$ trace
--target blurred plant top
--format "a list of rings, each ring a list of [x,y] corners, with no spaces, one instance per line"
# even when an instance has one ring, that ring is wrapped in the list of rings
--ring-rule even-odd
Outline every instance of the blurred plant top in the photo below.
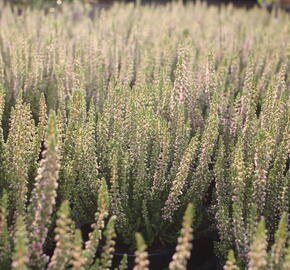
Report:
[[[101,5],[110,5],[114,3],[115,2],[131,2],[152,3],[162,3],[174,1],[189,2],[194,2],[197,0],[0,0],[6,4],[10,4],[14,5],[38,7],[43,8],[41,7],[54,6],[61,5],[64,3],[71,3],[75,1],[78,1],[87,4],[96,5],[100,4]],[[231,2],[248,3],[248,2],[255,3],[257,2],[262,3],[266,1],[268,3],[275,1],[276,0],[222,0],[200,0],[215,3],[227,3]]]
[[[69,3],[73,2],[75,0],[0,0],[0,2],[2,1],[5,3],[3,4],[8,4],[24,6],[32,6],[38,8],[46,7],[49,6],[53,6],[62,5],[64,2]],[[109,4],[115,1],[113,0],[80,0],[80,2],[82,2],[90,4],[107,3]]]
[[[9,4],[13,6],[17,6],[22,8],[26,7],[41,8],[45,8],[61,6],[64,3],[71,3],[77,1],[82,3],[91,5],[95,6],[98,5],[105,6],[109,6],[115,2],[130,2],[153,3],[164,3],[172,1],[179,1],[177,0],[0,0],[0,4],[2,1],[5,5]],[[261,6],[265,8],[276,6],[284,7],[289,8],[290,6],[290,0],[199,0],[201,1],[205,1],[209,3],[221,4],[222,3],[228,4],[229,3],[248,6],[254,6],[256,2]],[[184,2],[194,2],[197,0],[178,0]]]
[[[269,5],[278,4],[285,5],[289,5],[290,0],[289,2],[289,0],[257,0],[259,4],[263,6],[264,5]]]

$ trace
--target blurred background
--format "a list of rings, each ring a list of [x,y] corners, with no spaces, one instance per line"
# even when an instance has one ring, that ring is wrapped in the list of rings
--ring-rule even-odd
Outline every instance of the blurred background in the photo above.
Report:
[[[15,5],[32,6],[38,6],[49,5],[60,4],[63,2],[71,2],[74,0],[0,0],[6,4],[10,3],[11,4]],[[232,3],[236,5],[241,5],[250,7],[254,5],[256,5],[258,0],[204,0],[202,1],[206,1],[210,4]],[[133,2],[136,0],[81,0],[84,2],[89,3],[93,5],[111,5],[112,3],[117,1],[122,2]],[[171,1],[169,0],[141,0],[142,5],[143,4],[152,3],[165,3]],[[184,2],[191,2],[195,0],[193,0],[181,0]],[[267,2],[271,2],[274,0],[267,0]]]
[[[185,3],[190,2],[194,2],[197,0],[0,0],[4,5],[11,5],[14,7],[20,8],[22,9],[27,7],[38,8],[47,8],[55,6],[60,6],[64,3],[68,3],[76,1],[83,2],[91,5],[97,7],[103,7],[105,8],[111,6],[115,2],[125,2],[123,3],[132,2],[139,2],[142,4],[165,4],[171,1],[181,1]],[[228,4],[230,3],[236,6],[242,7],[251,8],[258,5],[269,10],[269,11],[273,9],[273,7],[281,7],[289,11],[290,7],[290,0],[198,0],[200,1],[207,2],[210,6],[211,4],[216,5]]]

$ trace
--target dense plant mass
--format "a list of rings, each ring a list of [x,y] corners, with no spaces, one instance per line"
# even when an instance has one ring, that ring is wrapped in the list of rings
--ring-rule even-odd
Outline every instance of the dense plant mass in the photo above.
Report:
[[[46,14],[40,10],[26,10],[19,16],[7,6],[1,7],[0,20],[0,246],[0,269],[59,269],[111,269],[115,249],[121,246],[132,252],[137,249],[135,270],[146,270],[149,266],[148,252],[176,245],[176,251],[168,268],[172,270],[185,270],[190,255],[192,237],[198,237],[203,223],[207,223],[207,229],[219,232],[216,250],[224,269],[277,270],[290,270],[289,223],[290,200],[289,167],[289,32],[290,20],[288,15],[280,11],[275,16],[259,9],[245,10],[226,6],[218,8],[199,3],[185,5],[176,2],[163,6],[144,6],[129,4],[116,4],[109,9],[96,10],[92,17],[90,7],[77,4],[62,6],[61,10]],[[82,239],[81,228],[92,223],[88,239]],[[118,269],[127,269],[127,259],[125,255]]]

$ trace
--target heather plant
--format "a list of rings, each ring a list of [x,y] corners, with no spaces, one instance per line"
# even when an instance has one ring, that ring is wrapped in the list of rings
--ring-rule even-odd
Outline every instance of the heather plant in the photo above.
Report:
[[[268,240],[264,217],[258,224],[252,240],[251,241],[249,250],[247,256],[247,264],[243,268],[239,268],[232,250],[229,253],[227,261],[224,267],[225,270],[244,269],[258,270],[263,269],[279,269],[286,270],[288,266],[288,256],[286,247],[287,239],[289,239],[288,215],[284,213],[281,218],[278,228],[275,234],[275,238],[274,243],[270,249],[268,247]]]
[[[29,259],[28,250],[28,240],[27,233],[23,216],[19,215],[16,220],[15,228],[14,243],[14,248],[15,250],[12,257],[12,265],[11,269],[16,270],[25,270],[29,269],[28,266]]]
[[[47,260],[46,256],[43,253],[43,248],[45,240],[47,236],[49,226],[51,222],[51,215],[52,215],[56,200],[56,196],[58,184],[59,164],[58,135],[55,112],[51,112],[49,120],[45,145],[46,149],[43,154],[43,158],[39,167],[37,176],[35,180],[35,184],[27,211],[27,224],[29,233],[29,237],[31,245],[30,256],[31,265],[35,267],[43,268]]]
[[[99,258],[95,258],[98,245],[96,235],[100,241],[102,236],[102,232],[93,227],[94,231],[90,235],[83,249],[83,242],[80,230],[76,229],[70,216],[70,209],[68,201],[64,201],[58,210],[55,231],[55,240],[56,244],[51,258],[42,254],[42,258],[38,256],[38,260],[31,256],[29,248],[36,243],[30,243],[26,224],[23,216],[18,215],[16,219],[11,237],[14,243],[13,248],[13,252],[11,258],[12,262],[8,261],[4,269],[82,269],[86,270],[99,269],[111,269],[114,253],[115,239],[116,235],[115,230],[115,225],[116,217],[112,216],[109,220],[103,235],[105,236],[105,241]],[[186,262],[190,256],[191,244],[193,232],[192,233],[193,205],[189,205],[184,215],[182,228],[176,249],[176,253],[173,257],[170,265],[170,269],[186,269]],[[134,269],[148,269],[149,262],[148,257],[147,247],[141,234],[137,233],[136,236],[137,243],[136,262]],[[103,193],[100,193],[99,203],[101,203],[100,208],[106,207],[106,198],[103,196],[106,192],[102,186]],[[127,257],[125,254],[118,269],[127,269]],[[1,257],[2,264],[6,258]],[[96,219],[96,222],[100,221]],[[103,223],[102,219],[100,222]]]
[[[23,210],[25,215],[16,212],[17,214],[15,219],[9,220],[9,198],[7,192],[3,191],[1,202],[0,230],[1,238],[0,246],[1,250],[1,267],[5,267],[5,269],[35,269],[66,269],[70,264],[74,267],[82,267],[87,270],[93,262],[102,234],[102,230],[105,226],[105,220],[108,214],[108,193],[105,181],[103,181],[98,192],[98,210],[96,214],[95,223],[92,227],[92,231],[83,249],[78,230],[73,226],[73,222],[70,216],[70,209],[68,201],[64,201],[59,208],[56,221],[55,234],[55,240],[56,246],[51,257],[46,255],[45,244],[50,226],[53,222],[53,214],[55,210],[57,190],[59,179],[60,160],[58,126],[55,112],[51,110],[45,135],[43,158],[40,163],[29,203],[27,209]],[[104,246],[104,251],[101,257],[101,265],[107,266],[110,262],[112,254],[113,238],[115,237],[114,226],[114,216],[109,220],[107,228],[104,234],[107,239],[107,245]],[[73,243],[75,240],[78,244],[73,252]]]
[[[178,243],[176,247],[176,250],[169,265],[169,269],[172,270],[184,270],[188,268],[186,268],[188,259],[190,258],[192,246],[193,232],[192,226],[194,215],[194,206],[191,204],[189,204],[184,215],[182,227],[180,235],[178,239]]]
[[[289,211],[289,68],[289,16],[280,11],[277,17],[257,8],[250,10],[236,9],[230,5],[218,8],[199,2],[185,5],[175,2],[162,6],[146,6],[117,3],[109,9],[95,11],[95,16],[90,16],[92,11],[88,6],[75,3],[50,12],[34,9],[23,10],[23,15],[16,14],[9,6],[1,6],[0,23],[0,192],[1,199],[0,222],[0,264],[11,265],[11,259],[19,254],[13,246],[28,246],[27,267],[34,269],[57,268],[89,269],[110,268],[115,242],[125,245],[131,253],[136,248],[135,233],[140,232],[147,246],[147,252],[175,245],[184,211],[190,202],[195,210],[194,237],[199,237],[199,227],[203,220],[207,228],[218,232],[217,252],[224,261],[230,249],[234,251],[229,256],[228,269],[247,266],[257,251],[255,243],[264,250],[262,264],[268,261],[268,247],[273,247],[270,265],[276,270],[289,262],[287,255],[282,261],[286,241],[279,223]],[[172,262],[172,269],[184,269],[189,253],[177,248],[176,263]],[[179,240],[189,249],[192,236],[189,217]],[[147,267],[144,244],[138,235],[140,262],[136,267]],[[80,232],[86,224],[93,225],[83,248]],[[45,251],[55,243],[57,246],[50,260]],[[95,261],[95,254],[101,244],[104,249],[99,261]],[[257,225],[263,216],[265,225]],[[17,237],[24,237],[20,242],[14,236],[18,230]],[[126,259],[119,268],[124,270]],[[256,237],[257,227],[262,232]],[[102,241],[103,229],[106,239]]]
[[[184,212],[182,227],[176,248],[175,252],[172,257],[172,259],[169,265],[169,270],[186,270],[187,262],[190,257],[192,247],[193,231],[192,225],[195,211],[193,204],[189,204],[186,209],[185,214]],[[148,256],[147,247],[141,234],[136,232],[137,251],[135,253],[136,257],[134,270],[148,270],[149,263]]]
[[[34,150],[35,145],[35,125],[33,121],[30,109],[28,104],[24,104],[20,92],[15,105],[11,112],[9,135],[3,149],[3,181],[5,181],[3,186],[9,191],[9,205],[11,212],[15,210],[16,213],[23,215],[24,213],[27,200],[29,177],[29,170],[34,166],[34,162],[36,158]],[[18,194],[17,197],[12,195]]]
[[[244,127],[241,123],[240,129],[241,135],[238,139],[234,148],[228,150],[229,159],[226,160],[224,145],[222,139],[219,147],[217,161],[215,167],[217,205],[217,220],[221,238],[220,248],[225,252],[232,245],[232,241],[236,241],[234,246],[237,251],[238,259],[246,263],[248,251],[250,247],[250,243],[259,220],[263,215],[269,232],[270,243],[274,241],[274,233],[278,226],[278,224],[283,212],[289,212],[289,197],[288,192],[289,188],[287,168],[287,161],[288,152],[285,145],[288,135],[289,115],[286,103],[289,103],[288,94],[284,84],[284,67],[282,66],[280,71],[272,80],[280,83],[274,87],[270,84],[265,98],[268,100],[267,94],[272,96],[270,103],[275,104],[272,108],[273,112],[268,111],[268,101],[265,101],[261,106],[261,111],[258,119],[256,113],[251,111],[246,115],[252,114],[252,120],[248,121],[245,118]],[[272,122],[265,125],[264,122],[271,118],[274,111],[278,112]],[[277,91],[274,99],[272,91]],[[249,99],[252,103],[254,98]],[[281,206],[274,206],[278,203]],[[247,73],[252,72],[248,69]],[[227,163],[232,165],[225,166]],[[251,130],[251,133],[245,134]],[[250,89],[254,89],[253,85]],[[272,101],[276,98],[276,102]],[[278,165],[280,169],[276,169]],[[243,90],[246,86],[246,81]]]
[[[8,268],[11,262],[11,255],[12,247],[11,238],[9,234],[8,219],[8,196],[6,191],[4,189],[1,200],[0,219],[0,248],[1,254],[0,265],[2,269]]]
[[[149,261],[148,258],[148,253],[146,250],[147,247],[142,236],[138,233],[136,233],[136,239],[137,245],[136,258],[135,260],[136,264],[134,268],[134,270],[148,270]]]

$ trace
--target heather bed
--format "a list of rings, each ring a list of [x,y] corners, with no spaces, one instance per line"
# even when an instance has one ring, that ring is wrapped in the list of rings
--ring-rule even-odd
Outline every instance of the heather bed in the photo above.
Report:
[[[231,250],[225,269],[274,269],[289,270],[289,195],[289,19],[289,15],[279,11],[278,17],[259,9],[245,10],[226,6],[219,8],[200,3],[184,5],[177,3],[160,6],[144,6],[129,4],[116,4],[109,9],[97,10],[94,20],[89,17],[91,7],[74,3],[48,14],[38,10],[25,10],[21,16],[13,13],[9,7],[3,7],[0,16],[0,117],[2,124],[0,131],[0,190],[1,194],[0,229],[1,269],[107,269],[111,267],[113,254],[121,246],[131,254],[137,248],[136,269],[146,269],[148,263],[145,242],[150,253],[174,247],[179,234],[180,238],[169,269],[185,269],[191,250],[191,240],[213,232],[217,234],[216,253],[222,264]],[[86,224],[93,224],[85,243],[80,231]],[[126,269],[126,257],[118,269]],[[104,240],[100,240],[106,223]],[[94,259],[97,250],[100,258]]]

